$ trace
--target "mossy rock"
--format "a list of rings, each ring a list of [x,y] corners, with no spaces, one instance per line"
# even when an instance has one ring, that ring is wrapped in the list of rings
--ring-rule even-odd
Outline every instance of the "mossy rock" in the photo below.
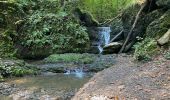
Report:
[[[141,42],[139,42],[134,45],[135,50],[134,54],[134,58],[140,61],[142,60],[145,61],[151,60],[151,58],[159,52],[159,49],[157,47],[157,43],[155,39],[153,38],[146,38]]]
[[[166,11],[159,19],[155,19],[152,23],[151,22],[147,28],[146,32],[146,36],[152,38],[159,39],[163,34],[167,32],[170,27],[170,10]]]
[[[157,0],[156,4],[160,7],[163,7],[170,8],[170,0]]]
[[[89,64],[93,62],[95,58],[96,57],[92,54],[82,54],[70,53],[67,53],[63,54],[53,54],[43,60],[48,63],[57,63],[61,62],[68,63],[75,62],[73,63]]]
[[[79,8],[76,8],[74,11],[74,15],[75,15],[82,25],[89,27],[96,26],[96,27],[99,26],[99,22],[94,18],[92,14],[87,11],[85,11]]]
[[[18,58],[29,59],[40,59],[44,58],[48,56],[52,53],[52,48],[50,47],[46,47],[42,48],[44,47],[40,48],[41,47],[37,48],[31,48],[30,46],[30,48],[22,46],[23,45],[17,45],[14,47],[18,49],[17,52],[17,56]]]

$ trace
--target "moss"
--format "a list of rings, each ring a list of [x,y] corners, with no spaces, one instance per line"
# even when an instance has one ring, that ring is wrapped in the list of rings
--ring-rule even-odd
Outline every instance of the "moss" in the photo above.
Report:
[[[92,14],[87,11],[83,10],[79,8],[76,8],[74,11],[75,16],[79,19],[80,23],[84,25],[89,27],[92,26],[99,26],[99,22],[94,18]]]
[[[21,60],[4,60],[0,59],[0,76],[4,77],[15,76],[19,77],[20,76],[29,75],[33,75],[38,74],[38,69],[34,67],[30,67],[26,65],[28,64],[25,64],[25,62]]]
[[[142,60],[145,61],[151,60],[151,58],[159,52],[159,49],[157,47],[157,41],[156,43],[155,39],[151,38],[146,38],[141,42],[139,42],[134,45],[135,50],[134,54],[134,58],[140,61]]]
[[[156,4],[161,7],[163,7],[170,8],[170,0],[157,0]]]
[[[71,53],[67,54],[55,54],[51,55],[43,60],[46,62],[55,63],[60,62],[64,62],[68,63],[72,62],[79,63],[89,64],[93,62],[95,57],[93,55],[87,54],[78,54]]]
[[[151,23],[150,24],[147,28],[146,32],[146,36],[149,37],[157,39],[161,37],[163,34],[167,32],[167,31],[170,27],[170,10],[166,11],[168,12],[164,12],[166,13],[158,19],[156,19]]]

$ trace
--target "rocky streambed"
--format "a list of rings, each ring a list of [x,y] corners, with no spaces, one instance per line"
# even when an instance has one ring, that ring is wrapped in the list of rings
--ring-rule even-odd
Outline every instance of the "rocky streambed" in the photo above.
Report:
[[[76,57],[75,56],[77,54],[72,54],[71,55],[75,55],[74,56],[67,60],[63,57],[59,57],[59,61],[57,56],[54,57],[58,59],[56,59],[52,61],[43,60],[39,61],[27,61],[28,64],[35,67],[40,70],[40,74],[35,76],[27,76],[21,77],[9,78],[5,79],[5,81],[0,83],[0,98],[3,100],[70,100],[74,95],[84,84],[88,82],[91,77],[97,72],[109,67],[110,67],[115,64],[115,59],[116,55],[105,55],[83,54],[83,58],[90,55],[90,57],[82,61],[82,57],[77,56],[79,59],[72,61],[72,58]],[[67,55],[66,59],[70,54],[67,54],[63,56]],[[92,57],[94,59],[90,60],[92,59],[88,59]]]

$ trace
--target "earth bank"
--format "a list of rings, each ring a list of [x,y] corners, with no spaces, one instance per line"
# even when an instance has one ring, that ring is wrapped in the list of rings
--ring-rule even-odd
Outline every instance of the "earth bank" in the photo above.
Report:
[[[80,89],[72,99],[73,100],[117,100],[121,99],[134,100],[146,100],[150,99],[157,100],[163,99],[161,100],[169,100],[170,98],[170,79],[169,75],[170,67],[170,61],[165,59],[162,55],[155,57],[153,61],[147,63],[141,64],[143,63],[135,63],[133,58],[129,56],[126,55],[122,56],[118,55],[116,59],[116,64],[109,68],[102,71],[98,73],[86,84]]]

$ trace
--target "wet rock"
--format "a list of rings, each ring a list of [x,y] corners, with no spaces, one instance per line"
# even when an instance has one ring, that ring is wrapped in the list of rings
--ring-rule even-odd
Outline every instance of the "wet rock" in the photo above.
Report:
[[[113,42],[109,44],[105,46],[104,45],[103,52],[101,53],[105,54],[116,53],[119,51],[123,44],[119,42]]]
[[[110,67],[115,64],[115,55],[99,55],[96,60],[95,62],[94,60],[94,63],[90,65],[87,66],[87,70],[85,71],[90,72],[98,72]]]
[[[99,54],[100,52],[99,48],[97,47],[99,46],[91,46],[88,52],[90,53]]]
[[[15,92],[16,90],[17,92],[17,89],[15,85],[16,84],[10,84],[2,82],[1,84],[0,82],[0,94],[3,95],[10,95],[10,94]]]

